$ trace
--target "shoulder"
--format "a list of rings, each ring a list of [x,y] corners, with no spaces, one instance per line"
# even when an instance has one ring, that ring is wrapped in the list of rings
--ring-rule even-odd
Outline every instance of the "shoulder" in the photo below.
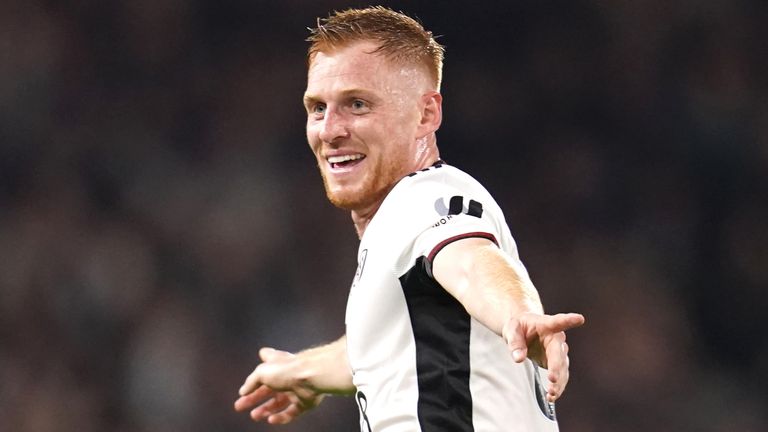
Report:
[[[495,201],[484,187],[470,175],[455,167],[444,163],[438,163],[426,169],[412,173],[402,179],[392,190],[385,199],[374,220],[377,226],[397,227],[400,233],[412,235],[412,230],[420,232],[430,227],[438,225],[455,216],[464,215],[493,220],[503,220],[503,216]]]
[[[469,193],[488,193],[479,182],[471,176],[458,168],[440,161],[435,164],[422,170],[411,173],[402,179],[393,189],[390,194],[394,199],[409,200],[422,200],[427,197],[436,197],[451,193],[465,191]]]
[[[431,167],[410,174],[402,179],[393,189],[385,201],[389,206],[398,208],[400,212],[415,214],[427,214],[433,216],[442,216],[467,212],[471,214],[477,211],[478,206],[495,211],[500,210],[494,199],[482,184],[469,174],[453,166],[439,162]]]
[[[387,195],[373,220],[366,231],[370,231],[372,227],[385,229],[392,236],[404,235],[409,236],[414,234],[414,230],[419,231],[432,224],[442,215],[447,214],[448,202],[452,196],[460,195],[467,175],[460,170],[444,163],[438,162],[430,167],[409,174],[401,179]]]

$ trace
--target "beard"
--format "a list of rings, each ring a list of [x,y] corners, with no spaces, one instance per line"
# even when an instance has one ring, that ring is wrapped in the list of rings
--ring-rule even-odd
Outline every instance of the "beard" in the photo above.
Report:
[[[319,168],[328,200],[336,207],[350,211],[368,208],[383,200],[399,180],[409,173],[401,173],[403,164],[399,164],[392,161],[388,161],[379,164],[366,174],[356,183],[342,186],[332,184],[321,166]]]

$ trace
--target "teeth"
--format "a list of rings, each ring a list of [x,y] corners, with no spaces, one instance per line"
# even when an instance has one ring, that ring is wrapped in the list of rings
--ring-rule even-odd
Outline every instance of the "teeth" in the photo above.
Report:
[[[365,156],[364,155],[358,154],[354,154],[354,155],[332,156],[327,158],[328,162],[332,164],[340,163],[350,161],[361,159]]]

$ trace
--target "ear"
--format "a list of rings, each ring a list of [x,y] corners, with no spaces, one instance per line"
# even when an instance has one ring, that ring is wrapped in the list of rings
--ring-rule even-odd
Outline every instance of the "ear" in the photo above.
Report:
[[[442,95],[436,91],[431,91],[421,96],[421,119],[418,128],[418,136],[425,136],[438,130],[442,121]]]

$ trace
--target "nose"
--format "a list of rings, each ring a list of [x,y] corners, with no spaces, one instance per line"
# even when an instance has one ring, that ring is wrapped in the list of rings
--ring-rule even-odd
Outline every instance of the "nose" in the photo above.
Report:
[[[339,139],[348,137],[349,135],[346,122],[343,116],[335,110],[328,110],[324,115],[320,129],[319,137],[323,142],[332,143]]]

